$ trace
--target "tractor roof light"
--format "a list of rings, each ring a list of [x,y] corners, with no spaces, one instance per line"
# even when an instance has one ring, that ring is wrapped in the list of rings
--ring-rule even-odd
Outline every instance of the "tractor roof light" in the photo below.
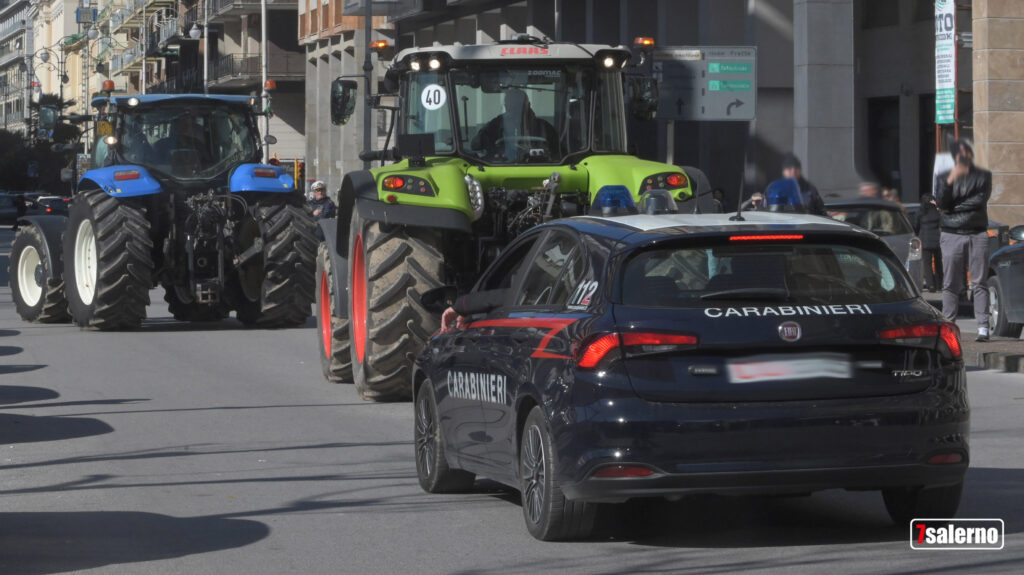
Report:
[[[128,106],[133,107],[137,106],[140,104],[140,100],[136,97],[131,97],[127,102]]]
[[[655,45],[655,41],[653,37],[636,37],[634,40],[634,45],[638,47],[646,49],[652,49]]]
[[[370,42],[369,47],[372,51],[380,51],[388,48],[390,44],[387,40],[376,40]]]
[[[610,68],[614,67],[616,63],[615,59],[610,56],[606,56],[603,60],[603,64],[605,68]]]
[[[428,63],[430,70],[437,70],[441,68],[442,63],[439,57],[432,57]]]
[[[420,61],[416,60],[410,60],[409,65],[411,70],[416,72],[420,71],[421,67]]]

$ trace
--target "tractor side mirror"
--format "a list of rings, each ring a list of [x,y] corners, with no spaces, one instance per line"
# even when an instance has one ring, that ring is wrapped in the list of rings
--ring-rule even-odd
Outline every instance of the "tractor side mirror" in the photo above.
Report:
[[[278,140],[274,135],[269,134],[264,137],[264,142],[268,145],[273,145],[277,144]]]
[[[59,113],[56,107],[52,106],[42,106],[39,110],[39,129],[51,134],[56,127],[59,117]]]
[[[646,121],[654,119],[657,113],[659,98],[659,90],[658,85],[655,79],[651,77],[635,77],[631,79],[629,84],[630,88],[631,112],[634,118],[641,121]]]
[[[446,285],[425,291],[420,297],[420,302],[426,310],[432,313],[440,314],[453,304],[458,297],[458,291],[455,285]]]
[[[331,89],[331,104],[330,111],[332,124],[337,125],[343,125],[347,123],[354,111],[356,102],[356,92],[359,84],[353,80],[337,79],[332,82]]]

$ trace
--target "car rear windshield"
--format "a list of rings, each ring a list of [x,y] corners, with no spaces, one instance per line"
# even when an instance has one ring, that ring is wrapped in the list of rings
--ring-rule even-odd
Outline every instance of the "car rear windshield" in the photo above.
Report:
[[[903,301],[913,298],[916,294],[905,273],[892,256],[851,245],[812,243],[777,243],[733,242],[729,244],[659,247],[640,251],[626,261],[622,274],[621,302],[627,305],[674,308],[715,306],[724,301],[742,301],[789,302],[806,305],[870,304]]]

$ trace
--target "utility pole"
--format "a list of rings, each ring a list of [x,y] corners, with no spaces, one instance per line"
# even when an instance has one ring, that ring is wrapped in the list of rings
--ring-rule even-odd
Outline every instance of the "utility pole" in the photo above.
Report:
[[[269,93],[267,89],[268,71],[268,64],[267,60],[269,40],[267,36],[267,0],[261,0],[261,84],[262,90],[261,103],[263,110],[262,122],[263,124],[262,134],[264,141],[269,132],[269,117],[268,113],[269,105]],[[269,146],[265,141],[262,147],[263,151],[262,163],[267,163],[270,157]]]
[[[363,68],[366,87],[365,91],[363,115],[363,151],[368,152],[371,148],[371,132],[372,128],[370,98],[372,91],[372,74],[373,68],[370,45],[372,30],[373,0],[365,0],[364,33],[363,49],[365,54]],[[370,161],[364,160],[363,165],[364,169],[368,169],[372,166]]]

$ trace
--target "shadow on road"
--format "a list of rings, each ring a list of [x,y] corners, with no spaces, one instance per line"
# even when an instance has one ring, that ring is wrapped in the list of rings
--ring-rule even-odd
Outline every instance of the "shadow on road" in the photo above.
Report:
[[[5,356],[16,355],[24,351],[24,349],[20,347],[16,346],[0,346],[0,356]]]
[[[245,546],[267,537],[270,528],[259,521],[211,517],[177,518],[158,514],[138,512],[53,512],[49,513],[0,513],[0,572],[32,575],[84,570],[107,566],[173,558]]]
[[[143,320],[142,325],[135,331],[142,332],[157,332],[161,333],[201,331],[221,331],[262,330],[266,328],[245,326],[234,318],[227,318],[219,321],[207,322],[191,322],[181,321],[166,316],[164,317],[156,317]],[[302,324],[297,326],[284,328],[275,328],[274,331],[283,330],[298,330],[313,329],[317,326],[315,318],[310,317]]]
[[[83,418],[53,417],[49,416],[39,417],[16,414],[0,414],[0,444],[8,444],[62,440],[106,434],[115,431],[112,427],[97,419]]]
[[[0,385],[0,405],[6,405],[20,403],[33,402],[53,399],[58,398],[60,394],[50,389],[37,387]]]

